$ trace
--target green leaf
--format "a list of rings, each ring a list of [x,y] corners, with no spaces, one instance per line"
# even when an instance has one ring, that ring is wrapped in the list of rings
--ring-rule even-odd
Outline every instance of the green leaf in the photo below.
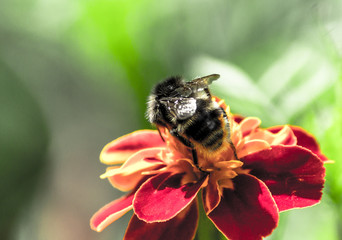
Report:
[[[268,240],[283,240],[287,239],[296,240],[301,240],[305,239],[314,240],[319,240],[324,239],[335,240],[339,239],[337,233],[336,229],[336,225],[337,216],[336,211],[334,207],[330,202],[328,197],[324,197],[321,203],[315,206],[301,209],[297,209],[292,211],[287,211],[280,214],[280,220],[279,225],[274,231],[272,235],[266,238]]]
[[[258,82],[259,87],[264,90],[265,94],[272,99],[279,95],[282,95],[284,90],[291,81],[292,79],[309,60],[312,54],[312,50],[297,45],[293,45],[278,59],[265,71]]]
[[[290,119],[295,115],[304,111],[316,100],[333,85],[337,78],[336,66],[330,62],[327,58],[308,48],[294,45],[269,67],[262,76],[259,81],[253,80],[242,70],[232,64],[208,57],[199,57],[194,59],[190,66],[191,71],[199,73],[202,75],[217,73],[221,75],[221,79],[213,84],[212,88],[217,95],[226,99],[232,110],[242,115],[257,116],[263,119],[265,125],[289,123]]]
[[[207,57],[201,57],[194,59],[191,65],[192,72],[196,72],[203,76],[212,73],[217,73],[222,76],[219,80],[214,82],[212,87],[214,94],[226,100],[226,102],[231,108],[233,113],[237,113],[246,116],[255,116],[262,117],[263,123],[264,124],[268,125],[274,122],[283,123],[284,116],[282,112],[278,110],[267,95],[263,93],[262,89],[243,71],[234,65],[211,58]],[[273,114],[266,114],[271,113]]]

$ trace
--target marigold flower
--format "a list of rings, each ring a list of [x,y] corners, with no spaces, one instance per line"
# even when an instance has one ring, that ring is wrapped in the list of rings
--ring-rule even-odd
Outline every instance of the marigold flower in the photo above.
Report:
[[[311,206],[318,203],[321,199],[325,173],[324,163],[327,159],[321,152],[314,137],[301,128],[287,125],[264,129],[260,128],[260,119],[251,117],[245,118],[229,114],[231,124],[231,139],[236,149],[237,159],[232,149],[228,147],[214,154],[203,151],[198,151],[198,166],[194,166],[190,150],[172,136],[166,128],[161,130],[162,139],[157,130],[140,130],[121,137],[106,145],[100,155],[100,160],[107,165],[113,165],[100,178],[107,178],[114,187],[123,191],[129,191],[129,194],[106,205],[93,215],[90,221],[91,228],[99,232],[133,208],[134,212],[127,229],[124,239],[194,239],[198,222],[198,201],[196,197],[202,188],[202,198],[204,209],[208,217],[227,238],[235,240],[260,239],[270,234],[278,224],[279,212],[295,208]],[[221,105],[226,107],[221,100]]]

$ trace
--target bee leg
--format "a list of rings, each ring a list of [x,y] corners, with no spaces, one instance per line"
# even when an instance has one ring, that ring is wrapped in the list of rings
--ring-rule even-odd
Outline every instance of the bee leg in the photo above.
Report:
[[[176,129],[172,129],[170,132],[170,134],[174,136],[181,142],[186,146],[190,148],[191,148],[193,159],[194,164],[198,167],[198,160],[197,153],[195,149],[193,144],[187,139],[180,135]]]
[[[227,114],[223,108],[221,107],[223,114],[223,118],[224,118],[226,123],[226,127],[228,134],[227,136],[228,142],[230,145],[233,151],[234,155],[234,157],[238,160],[239,160],[234,143],[232,142],[231,135],[231,131],[230,124]]]
[[[198,160],[197,153],[195,148],[191,148],[192,151],[193,161],[195,165],[198,169],[200,171],[205,174],[209,174],[209,172],[202,169],[198,164]]]
[[[234,155],[234,156],[238,161],[239,159],[237,155],[235,146],[229,137],[228,141],[233,151]]]
[[[196,150],[194,148],[190,149],[192,150],[193,161],[194,163],[197,167],[197,168],[201,170],[201,169],[198,165],[198,159]]]
[[[158,132],[160,136],[163,141],[164,143],[165,141],[165,140],[162,135],[160,131],[159,127],[157,127]]]

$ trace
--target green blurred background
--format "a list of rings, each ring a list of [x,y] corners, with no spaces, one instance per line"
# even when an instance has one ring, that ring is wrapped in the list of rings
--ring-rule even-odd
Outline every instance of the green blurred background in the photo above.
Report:
[[[130,213],[99,234],[89,229],[89,218],[103,205],[123,194],[98,177],[106,168],[97,160],[102,147],[111,140],[134,130],[149,127],[144,115],[146,98],[153,84],[169,75],[183,75],[188,79],[213,73],[221,74],[221,79],[213,84],[213,92],[226,100],[234,113],[262,118],[264,127],[288,123],[302,126],[315,134],[324,152],[335,164],[327,165],[327,178],[324,197],[320,205],[308,208],[281,213],[280,225],[269,239],[342,239],[342,89],[341,66],[342,36],[342,2],[337,0],[261,0],[257,1],[191,0],[187,1],[143,0],[0,0],[0,239],[31,240],[97,240],[122,239]]]

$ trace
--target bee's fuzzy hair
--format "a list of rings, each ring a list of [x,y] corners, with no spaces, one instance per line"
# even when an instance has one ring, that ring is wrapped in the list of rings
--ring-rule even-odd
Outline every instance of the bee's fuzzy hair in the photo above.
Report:
[[[151,94],[148,98],[147,105],[147,110],[145,114],[146,119],[151,123],[154,123],[156,120],[158,113],[158,104],[156,100],[156,96],[155,94]]]

